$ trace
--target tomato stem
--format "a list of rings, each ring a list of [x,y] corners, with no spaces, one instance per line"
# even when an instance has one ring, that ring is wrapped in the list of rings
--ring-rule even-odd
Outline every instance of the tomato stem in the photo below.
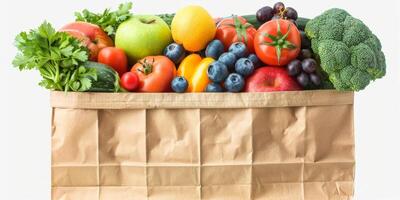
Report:
[[[137,68],[139,69],[136,70],[146,75],[150,74],[151,72],[152,74],[153,65],[155,61],[154,57],[151,63],[149,62],[145,59],[144,58],[143,62],[139,61],[137,62],[142,65],[142,69]]]
[[[282,33],[279,20],[276,20],[277,24],[277,34],[275,35],[264,33],[263,36],[268,38],[273,41],[271,42],[267,42],[265,41],[260,44],[261,45],[266,45],[270,46],[275,47],[278,64],[280,64],[281,53],[283,49],[294,49],[298,47],[286,39],[288,38],[291,28],[291,24],[288,25],[288,28],[286,33],[284,34]]]

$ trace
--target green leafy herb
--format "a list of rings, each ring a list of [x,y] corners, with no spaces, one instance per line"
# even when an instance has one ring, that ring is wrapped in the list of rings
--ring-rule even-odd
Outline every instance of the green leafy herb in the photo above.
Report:
[[[129,2],[128,3],[120,4],[117,11],[112,11],[109,9],[104,10],[102,13],[93,13],[86,9],[81,12],[82,13],[77,12],[75,13],[76,19],[76,21],[82,21],[91,23],[100,26],[109,36],[113,38],[115,37],[115,33],[119,25],[130,18],[133,15],[129,12],[132,8],[132,4],[133,3]]]
[[[54,90],[75,91],[85,91],[91,88],[92,81],[97,79],[96,69],[85,68],[83,63],[88,60],[88,49],[81,44],[81,42],[63,32],[56,32],[50,23],[44,22],[38,29],[20,33],[15,40],[15,46],[20,50],[13,61],[13,65],[21,70],[28,70],[35,69],[39,71],[43,79],[39,84],[40,85],[48,89]]]

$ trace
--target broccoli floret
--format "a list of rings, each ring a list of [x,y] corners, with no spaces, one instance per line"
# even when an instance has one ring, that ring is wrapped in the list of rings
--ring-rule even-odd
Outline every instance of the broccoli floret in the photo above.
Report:
[[[311,20],[306,24],[305,31],[307,35],[311,40],[312,49],[319,58],[322,70],[326,73],[336,89],[341,90],[349,90],[358,91],[363,89],[373,80],[383,77],[386,72],[386,65],[384,53],[381,50],[381,44],[379,40],[362,21],[353,17],[346,11],[338,8],[334,8],[324,12],[319,16]]]

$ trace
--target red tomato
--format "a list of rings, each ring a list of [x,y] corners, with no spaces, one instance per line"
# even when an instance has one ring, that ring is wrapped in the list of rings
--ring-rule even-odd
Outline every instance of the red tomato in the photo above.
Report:
[[[123,88],[129,91],[133,91],[136,90],[139,85],[139,78],[137,74],[131,72],[127,72],[122,75],[120,82]]]
[[[250,24],[242,17],[238,16],[232,16],[231,18],[227,18],[223,19],[218,23],[217,30],[215,38],[219,40],[223,43],[225,47],[225,51],[227,51],[231,44],[237,42],[241,42],[245,43],[249,51],[249,52],[253,53],[254,51],[254,36],[257,32],[255,28]]]
[[[286,65],[291,61],[297,57],[300,51],[301,45],[301,38],[300,33],[296,26],[291,22],[287,20],[281,19],[275,19],[277,20],[272,20],[262,25],[258,30],[254,40],[254,45],[255,51],[257,55],[265,64],[277,66],[282,66]]]
[[[172,90],[170,84],[176,74],[176,70],[175,65],[170,59],[165,56],[149,56],[139,61],[132,67],[131,72],[136,73],[139,78],[139,85],[137,91],[142,92],[167,92]]]
[[[111,67],[118,72],[119,76],[121,76],[126,72],[128,71],[128,64],[127,57],[124,51],[121,49],[114,47],[106,47],[101,50],[98,55],[98,62],[101,63],[105,64]]]

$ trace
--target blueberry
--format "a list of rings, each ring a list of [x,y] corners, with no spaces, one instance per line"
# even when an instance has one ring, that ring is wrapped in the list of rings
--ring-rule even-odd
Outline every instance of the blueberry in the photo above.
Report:
[[[235,64],[237,60],[236,55],[231,52],[227,52],[223,53],[219,58],[218,61],[219,61],[223,63],[227,66],[230,71],[234,71]]]
[[[184,59],[185,55],[185,50],[182,45],[176,44],[177,43],[173,43],[169,45],[164,49],[164,55],[173,61],[176,65],[178,64]]]
[[[229,73],[227,66],[221,62],[217,61],[211,63],[208,68],[207,73],[208,76],[210,80],[211,80],[214,82],[219,83],[225,80]]]
[[[206,92],[223,92],[224,90],[220,84],[216,83],[212,83],[208,84],[206,88]]]
[[[174,91],[178,93],[182,93],[186,91],[188,87],[188,83],[186,79],[184,77],[178,76],[180,77],[175,77],[171,83],[171,86],[173,90]]]
[[[262,64],[260,60],[256,54],[250,54],[248,57],[249,60],[251,60],[255,68],[257,68],[261,66]]]
[[[225,81],[224,85],[226,89],[230,92],[239,92],[243,90],[245,84],[244,79],[242,76],[236,73],[231,73],[227,78]]]
[[[248,51],[246,45],[244,43],[240,42],[235,42],[237,43],[233,43],[229,48],[229,52],[231,52],[235,54],[235,55],[238,59],[241,58],[246,57],[248,55]]]
[[[224,51],[224,47],[223,43],[219,40],[212,40],[208,45],[205,52],[206,57],[210,57],[216,60],[217,60]]]
[[[249,76],[250,75],[254,72],[254,66],[251,60],[247,58],[242,58],[238,60],[235,65],[235,71],[239,74],[245,77]]]

